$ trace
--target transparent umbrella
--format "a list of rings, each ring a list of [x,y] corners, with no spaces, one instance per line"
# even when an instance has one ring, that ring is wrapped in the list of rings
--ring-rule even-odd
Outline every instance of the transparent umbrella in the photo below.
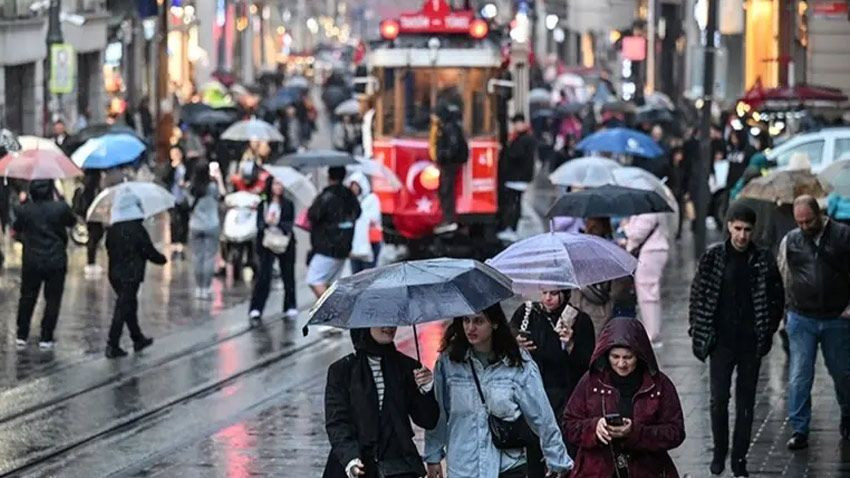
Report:
[[[23,151],[30,150],[46,150],[60,154],[65,155],[64,151],[53,141],[49,139],[35,136],[24,135],[17,138]]]
[[[308,178],[293,168],[286,166],[265,166],[264,168],[277,180],[283,184],[285,192],[297,202],[299,207],[309,207],[312,203],[318,193],[316,188]]]
[[[549,175],[549,179],[554,185],[565,186],[597,187],[607,184],[613,184],[615,180],[610,171],[624,167],[617,162],[607,158],[591,156],[589,157],[577,158],[567,162],[559,167]]]
[[[233,124],[221,135],[221,139],[235,141],[255,141],[282,142],[284,139],[280,132],[267,122],[254,118],[240,121]]]
[[[357,164],[346,166],[351,171],[361,171],[362,173],[372,177],[379,182],[383,182],[382,186],[393,191],[397,191],[401,189],[403,185],[399,177],[390,169],[382,163],[374,159],[359,157],[354,157]]]
[[[829,185],[836,194],[843,196],[850,196],[850,159],[845,159],[832,163],[819,174],[819,179],[824,183]]]
[[[560,232],[551,232],[533,236],[515,243],[493,258],[486,262],[510,278],[515,292],[531,296],[543,291],[547,291],[580,288],[630,275],[635,271],[637,261],[633,256],[612,242],[592,235]]]
[[[162,187],[152,183],[132,181],[122,183],[104,190],[96,196],[87,213],[87,221],[113,224],[126,221],[149,218],[159,213],[169,210],[175,206],[175,199],[173,195]]]

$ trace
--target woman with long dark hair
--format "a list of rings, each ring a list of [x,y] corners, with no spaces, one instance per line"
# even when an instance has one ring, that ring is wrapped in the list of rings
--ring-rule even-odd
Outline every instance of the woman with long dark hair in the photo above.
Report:
[[[295,271],[296,245],[293,229],[295,218],[295,209],[293,203],[286,197],[283,184],[270,175],[266,180],[263,202],[258,206],[256,247],[259,271],[254,286],[249,309],[249,320],[253,323],[260,322],[270,291],[274,261],[278,261],[284,288],[284,298],[283,309],[287,318],[295,318],[298,313],[295,294]],[[277,238],[289,237],[285,246],[279,241],[276,245],[266,239],[266,234],[275,234]]]
[[[482,477],[519,478],[527,475],[526,453],[524,448],[498,449],[488,425],[490,415],[499,419],[512,422],[523,419],[538,438],[549,471],[562,474],[573,466],[566,450],[544,387],[538,367],[525,350],[521,350],[514,337],[500,304],[496,304],[475,315],[455,318],[444,334],[440,357],[435,368],[435,387],[441,415],[436,429],[426,432],[425,455],[429,478],[454,477]],[[449,474],[445,476],[440,463],[445,457]],[[523,432],[525,439],[531,438],[529,433]]]
[[[394,342],[396,327],[375,327],[367,329],[352,329],[351,336],[355,352],[332,364],[328,371],[325,399],[326,430],[332,448],[322,478],[381,477],[420,478],[426,471],[414,442],[411,421],[427,430],[436,426],[440,411],[435,399],[433,387],[433,374],[420,363],[396,350]]]
[[[191,183],[189,189],[189,197],[190,211],[189,222],[190,242],[193,255],[193,264],[196,282],[195,298],[202,299],[207,299],[211,297],[210,287],[215,268],[215,263],[220,232],[219,202],[225,191],[218,163],[209,163],[204,160],[199,160],[194,166],[191,177]]]
[[[188,240],[190,207],[187,192],[187,188],[189,184],[189,170],[185,160],[185,153],[182,147],[174,144],[169,151],[169,165],[165,180],[166,186],[175,198],[175,208],[170,211],[170,224],[172,255],[172,259],[185,259],[184,248]]]

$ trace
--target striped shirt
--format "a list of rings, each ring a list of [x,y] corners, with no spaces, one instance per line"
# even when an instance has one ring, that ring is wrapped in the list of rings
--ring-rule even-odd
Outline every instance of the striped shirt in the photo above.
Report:
[[[368,359],[376,387],[377,391],[379,406],[379,410],[382,409],[385,387],[381,364],[381,357],[368,356]]]

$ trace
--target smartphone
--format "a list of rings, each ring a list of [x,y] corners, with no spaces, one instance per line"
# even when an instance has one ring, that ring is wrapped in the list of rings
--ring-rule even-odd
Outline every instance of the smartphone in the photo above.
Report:
[[[525,340],[530,340],[530,332],[522,330],[518,332],[518,336],[524,339]]]
[[[210,162],[209,165],[209,171],[210,175],[216,175],[220,170],[220,166],[218,162]]]
[[[609,414],[605,415],[606,424],[611,427],[620,427],[624,425],[623,417],[618,413]]]

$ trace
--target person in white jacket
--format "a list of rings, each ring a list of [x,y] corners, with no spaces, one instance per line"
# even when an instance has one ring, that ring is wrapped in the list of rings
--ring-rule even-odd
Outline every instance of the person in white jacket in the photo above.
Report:
[[[381,216],[380,201],[376,194],[372,193],[369,178],[361,172],[354,172],[346,179],[345,183],[360,200],[361,214],[355,223],[354,234],[350,256],[351,273],[355,274],[363,270],[375,267],[380,253],[382,242]]]
[[[641,319],[653,346],[657,347],[661,346],[660,336],[662,312],[660,291],[664,268],[668,259],[669,243],[669,228],[667,215],[662,213],[655,213],[632,216],[623,227],[628,241],[626,247],[628,251],[637,256],[638,264],[635,273],[635,287]]]

